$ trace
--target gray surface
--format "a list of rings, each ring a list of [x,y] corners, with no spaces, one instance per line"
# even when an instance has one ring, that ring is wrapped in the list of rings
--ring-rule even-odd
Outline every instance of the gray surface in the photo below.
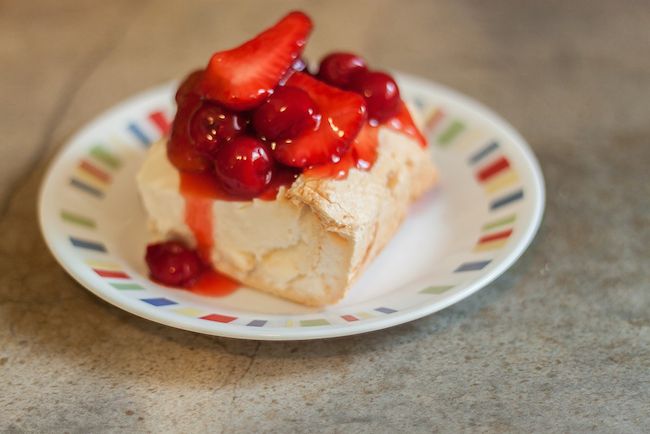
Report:
[[[258,431],[395,432],[466,431],[647,432],[650,424],[650,188],[650,129],[648,106],[650,99],[650,9],[645,2],[582,1],[524,2],[515,1],[409,2],[406,8],[396,1],[358,2],[195,2],[190,5],[152,3],[59,1],[47,3],[12,0],[0,3],[0,90],[7,103],[0,105],[2,197],[7,198],[0,214],[0,431],[100,432],[107,431]],[[204,61],[210,50],[233,44],[286,9],[305,6],[318,22],[308,53],[314,57],[338,46],[365,53],[374,65],[393,67],[434,79],[478,98],[510,120],[532,144],[547,179],[548,207],[539,235],[524,257],[495,283],[466,300],[435,315],[394,328],[365,335],[322,341],[283,343],[240,341],[202,336],[161,326],[130,315],[98,300],[70,279],[47,252],[37,229],[35,200],[44,165],[44,154],[60,146],[67,136],[101,111],[136,91],[171,78]]]

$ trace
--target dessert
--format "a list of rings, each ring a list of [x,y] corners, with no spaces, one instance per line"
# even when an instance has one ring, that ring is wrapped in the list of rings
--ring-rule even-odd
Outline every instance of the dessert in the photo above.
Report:
[[[165,285],[193,289],[211,282],[233,279],[246,285],[305,305],[320,306],[337,302],[397,230],[411,202],[436,183],[436,172],[427,150],[427,145],[399,94],[399,88],[390,75],[370,69],[365,60],[351,53],[333,53],[322,59],[316,75],[311,75],[301,54],[312,27],[311,19],[301,12],[291,12],[272,27],[237,48],[215,53],[205,69],[193,72],[182,82],[175,96],[178,108],[169,138],[152,145],[136,179],[148,217],[154,242],[147,247],[146,259],[152,278]]]

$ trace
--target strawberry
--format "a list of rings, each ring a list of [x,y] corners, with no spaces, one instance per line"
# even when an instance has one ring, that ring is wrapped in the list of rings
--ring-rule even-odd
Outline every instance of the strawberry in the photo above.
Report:
[[[252,109],[266,99],[291,67],[294,62],[301,54],[312,27],[312,20],[302,12],[295,11],[288,14],[273,26],[237,48],[215,53],[209,62],[199,89],[205,97],[216,101],[229,109],[237,111]]]
[[[321,117],[320,121],[315,129],[309,130],[292,139],[275,143],[274,154],[277,160],[286,165],[301,168],[339,161],[359,132],[366,119],[366,109],[363,97],[355,93],[344,91],[326,84],[307,74],[298,72],[293,74],[287,82],[287,86],[297,87],[305,91],[316,104]]]

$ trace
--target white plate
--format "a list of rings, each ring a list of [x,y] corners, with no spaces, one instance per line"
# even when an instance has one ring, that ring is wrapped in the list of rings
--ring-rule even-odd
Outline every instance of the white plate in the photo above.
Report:
[[[322,309],[306,308],[245,287],[221,298],[199,296],[189,292],[162,287],[149,280],[143,258],[147,236],[145,214],[137,196],[134,177],[149,144],[160,137],[174,113],[173,96],[174,82],[138,95],[113,108],[85,127],[65,146],[51,166],[42,185],[39,208],[41,227],[47,244],[58,261],[77,281],[106,301],[139,316],[174,327],[213,335],[264,340],[297,340],[351,335],[389,327],[428,315],[465,298],[502,274],[527,248],[539,226],[544,206],[543,178],[536,159],[522,137],[502,119],[473,100],[428,81],[399,74],[398,78],[403,97],[424,115],[433,157],[441,172],[441,185],[414,205],[402,228],[341,303]]]

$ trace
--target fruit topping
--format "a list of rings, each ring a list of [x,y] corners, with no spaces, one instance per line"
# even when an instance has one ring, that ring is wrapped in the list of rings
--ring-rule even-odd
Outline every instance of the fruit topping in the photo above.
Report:
[[[281,185],[288,185],[302,173],[337,178],[346,176],[350,168],[369,171],[377,156],[378,126],[382,125],[412,137],[425,146],[426,142],[414,123],[400,96],[397,84],[389,74],[368,69],[365,59],[352,53],[334,52],[321,59],[317,76],[311,75],[301,52],[313,27],[310,18],[301,12],[291,12],[271,27],[237,48],[215,53],[205,70],[195,70],[184,79],[175,96],[178,107],[168,144],[168,158],[181,171],[185,179],[201,180],[191,184],[208,184],[219,198],[227,200],[247,200],[255,197],[273,199]]]
[[[201,105],[193,115],[190,121],[189,130],[190,137],[196,150],[207,155],[213,156],[220,145],[231,140],[235,137],[241,134],[246,125],[246,118],[241,114],[232,112],[222,107],[217,104],[206,100]]]
[[[152,279],[162,284],[170,286],[185,287],[191,286],[198,278],[205,267],[198,254],[195,250],[190,249],[183,244],[177,241],[168,241],[160,243],[148,244],[145,259],[149,269]]]
[[[293,139],[273,143],[274,155],[278,161],[288,166],[304,168],[310,166],[338,161],[347,150],[350,144],[361,128],[366,118],[366,110],[364,100],[360,95],[330,86],[304,73],[296,73],[287,81],[287,86],[297,87],[305,91],[315,103],[322,119],[315,129],[307,130]]]
[[[375,71],[366,71],[353,76],[351,85],[351,89],[362,95],[365,99],[368,111],[368,117],[372,123],[377,124],[382,123],[399,113],[399,110],[401,101],[398,86],[392,77],[386,73]]]
[[[386,126],[394,130],[410,136],[417,141],[423,147],[427,147],[427,140],[416,125],[406,105],[403,101],[400,101],[398,113],[387,122]]]
[[[312,27],[311,19],[302,12],[291,12],[274,25],[251,40],[234,49],[215,53],[210,60],[200,85],[201,93],[209,99],[215,100],[231,110],[247,110],[255,107],[271,94],[277,85],[301,54]]]
[[[198,86],[204,74],[204,70],[195,70],[186,77],[181,83],[175,95],[175,100],[178,105],[182,104],[183,100],[190,94],[198,94]]]
[[[210,160],[196,149],[191,138],[189,125],[190,121],[201,105],[201,99],[197,94],[189,93],[182,98],[178,106],[177,113],[172,125],[171,134],[167,148],[168,158],[175,167],[181,170],[197,173],[203,173],[209,171],[212,167]]]
[[[247,136],[240,136],[218,147],[215,157],[215,172],[217,179],[221,182],[224,189],[229,193],[242,199],[249,199],[256,196],[265,190],[271,181],[274,163],[269,150],[263,142],[253,137]]]
[[[286,72],[282,78],[279,83],[280,86],[284,86],[290,77],[296,72],[302,72],[309,73],[308,67],[307,63],[305,59],[301,57],[295,60],[290,69],[286,71]]]
[[[350,86],[354,75],[367,70],[367,65],[364,59],[356,55],[349,53],[332,53],[323,58],[320,64],[318,75],[319,79],[331,85],[346,89]]]
[[[253,125],[258,134],[264,138],[272,141],[290,139],[296,137],[306,130],[312,130],[316,128],[320,117],[317,113],[317,109],[315,103],[307,92],[299,88],[290,86],[279,87],[253,114],[252,119]]]

